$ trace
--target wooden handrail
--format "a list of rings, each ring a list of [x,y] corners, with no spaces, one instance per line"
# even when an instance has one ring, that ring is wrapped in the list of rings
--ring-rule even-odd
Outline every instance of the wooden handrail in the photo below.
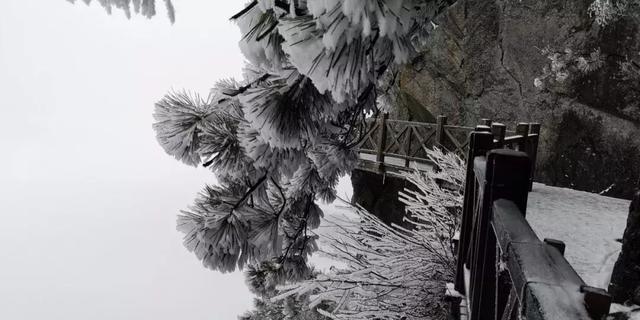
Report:
[[[564,244],[560,241],[549,239],[541,242],[525,219],[528,194],[532,168],[530,152],[531,145],[522,142],[537,137],[539,132],[534,130],[509,140],[519,142],[514,146],[522,151],[505,149],[499,138],[494,140],[495,129],[489,134],[483,125],[471,134],[460,236],[458,244],[457,267],[455,289],[467,296],[469,309],[469,320],[555,319],[599,319],[608,314],[611,298],[604,290],[587,286],[563,256]]]
[[[512,135],[516,131],[509,131],[504,124],[495,123],[489,119],[483,119],[482,124],[474,128],[463,126],[456,126],[448,124],[446,116],[438,116],[436,123],[426,123],[403,120],[388,119],[388,114],[384,113],[377,118],[366,119],[369,129],[364,137],[357,147],[360,153],[372,154],[376,156],[375,162],[376,172],[381,174],[385,172],[385,156],[405,159],[404,167],[410,170],[411,162],[427,158],[427,150],[438,147],[449,152],[454,152],[467,160],[470,143],[470,133],[475,130],[492,133],[494,148],[511,148],[521,150],[527,153],[533,161],[531,165],[531,175],[529,181],[530,189],[532,186],[535,169],[535,163],[540,131],[540,125],[536,123],[520,123],[515,130],[520,134]],[[375,166],[367,165],[367,170]]]
[[[396,170],[409,169],[411,162],[431,164],[427,157],[427,149],[436,146],[461,154],[467,163],[461,226],[457,247],[457,264],[455,289],[467,296],[470,320],[555,319],[599,319],[608,313],[611,299],[605,290],[587,286],[563,256],[565,245],[560,241],[551,239],[539,240],[526,220],[527,197],[533,182],[538,146],[541,134],[539,123],[519,123],[514,131],[507,130],[505,125],[485,119],[475,128],[448,125],[446,117],[440,116],[437,123],[421,123],[402,120],[390,120],[386,114],[374,120],[367,120],[370,130],[358,148],[361,153],[375,155],[375,161],[369,161],[365,167],[384,174],[386,168]],[[402,165],[386,163],[385,158],[405,160]],[[465,142],[457,137],[462,133],[470,132]]]
[[[600,319],[604,314],[595,314],[589,315],[588,305],[579,302],[584,299],[581,289],[585,286],[584,282],[557,249],[541,241],[524,218],[523,214],[513,202],[503,199],[499,199],[493,203],[493,216],[491,224],[497,240],[498,251],[501,261],[509,275],[509,281],[515,290],[507,286],[495,295],[503,297],[506,302],[503,307],[497,309],[500,319],[504,316],[511,317],[517,304],[525,304],[521,311],[526,319]]]

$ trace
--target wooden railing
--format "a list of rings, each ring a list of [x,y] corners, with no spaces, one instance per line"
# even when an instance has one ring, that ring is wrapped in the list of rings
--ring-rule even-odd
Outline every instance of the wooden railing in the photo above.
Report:
[[[515,137],[504,137],[504,127],[500,125],[482,125],[470,134],[462,222],[458,243],[457,268],[455,289],[465,296],[468,314],[453,312],[454,317],[475,320],[541,319],[545,320],[568,319],[602,319],[609,311],[611,298],[604,290],[587,286],[563,256],[565,247],[561,241],[549,239],[540,240],[525,219],[528,193],[531,186],[531,177],[537,144],[527,143],[531,139],[537,139],[539,125],[529,125],[525,133],[524,125],[518,126]]]
[[[426,151],[434,146],[447,147],[453,151],[461,153],[465,153],[468,142],[468,134],[474,129],[470,127],[448,126],[446,116],[439,116],[436,123],[415,122],[402,120],[389,120],[386,113],[376,118],[372,118],[367,120],[369,127],[369,133],[361,143],[359,148],[363,152],[367,152],[384,157],[386,155],[407,158],[426,158]]]
[[[530,180],[532,184],[540,130],[540,124],[534,123],[519,123],[514,131],[507,131],[505,124],[495,123],[488,119],[483,119],[482,124],[476,128],[461,126],[448,125],[446,116],[437,116],[437,123],[427,123],[388,119],[388,114],[383,114],[376,118],[367,119],[368,132],[357,147],[357,151],[362,155],[371,155],[369,159],[361,159],[360,168],[380,173],[384,173],[390,169],[400,170],[405,169],[414,169],[420,165],[431,165],[428,155],[429,150],[438,147],[448,151],[453,152],[466,159],[468,152],[470,133],[476,130],[492,132],[498,145],[526,152],[533,160]],[[515,134],[507,138],[506,134]]]

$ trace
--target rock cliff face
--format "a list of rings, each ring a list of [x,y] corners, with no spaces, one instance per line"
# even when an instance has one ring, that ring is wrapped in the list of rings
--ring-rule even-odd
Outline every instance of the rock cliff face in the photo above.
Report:
[[[452,124],[473,126],[482,118],[490,118],[514,127],[516,122],[542,122],[541,146],[539,150],[537,180],[550,184],[595,192],[605,191],[606,195],[630,198],[640,182],[640,12],[633,12],[606,27],[600,27],[588,13],[590,1],[580,0],[459,0],[436,19],[427,50],[401,70],[398,81],[400,101],[412,106],[409,110],[413,118],[425,118],[424,114],[415,113],[416,104],[431,115],[446,114]]]
[[[640,243],[640,191],[635,196],[631,204],[626,228],[624,233],[622,249],[614,268],[608,290],[612,297],[614,302],[619,303],[630,302],[636,304],[640,304],[640,248],[637,243]]]
[[[411,187],[409,183],[404,179],[381,175],[361,170],[353,170],[351,177],[354,192],[352,202],[358,204],[387,224],[404,225],[403,220],[405,215],[404,204],[399,201],[398,192]]]

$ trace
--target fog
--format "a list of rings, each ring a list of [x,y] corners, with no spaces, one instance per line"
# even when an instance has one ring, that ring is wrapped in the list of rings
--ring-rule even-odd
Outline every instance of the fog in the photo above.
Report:
[[[138,16],[128,21],[120,11],[108,16],[97,2],[88,7],[79,0],[75,6],[63,0],[2,0],[0,4],[0,93],[1,99],[0,156],[0,319],[233,319],[251,306],[251,297],[240,274],[221,274],[205,269],[196,258],[182,247],[181,236],[175,229],[176,213],[188,206],[204,184],[214,182],[211,172],[183,165],[164,153],[156,142],[151,126],[153,103],[169,90],[190,89],[204,94],[217,79],[240,75],[243,60],[236,44],[241,34],[227,18],[242,7],[242,2],[198,1],[174,1],[178,21],[172,26],[161,9],[151,21]]]

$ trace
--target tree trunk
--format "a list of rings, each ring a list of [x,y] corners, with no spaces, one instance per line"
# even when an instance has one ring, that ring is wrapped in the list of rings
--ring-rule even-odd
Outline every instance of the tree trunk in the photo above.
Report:
[[[621,303],[629,301],[636,304],[640,304],[640,192],[637,192],[632,200],[622,243],[622,250],[614,267],[608,291],[612,296],[614,302]]]

